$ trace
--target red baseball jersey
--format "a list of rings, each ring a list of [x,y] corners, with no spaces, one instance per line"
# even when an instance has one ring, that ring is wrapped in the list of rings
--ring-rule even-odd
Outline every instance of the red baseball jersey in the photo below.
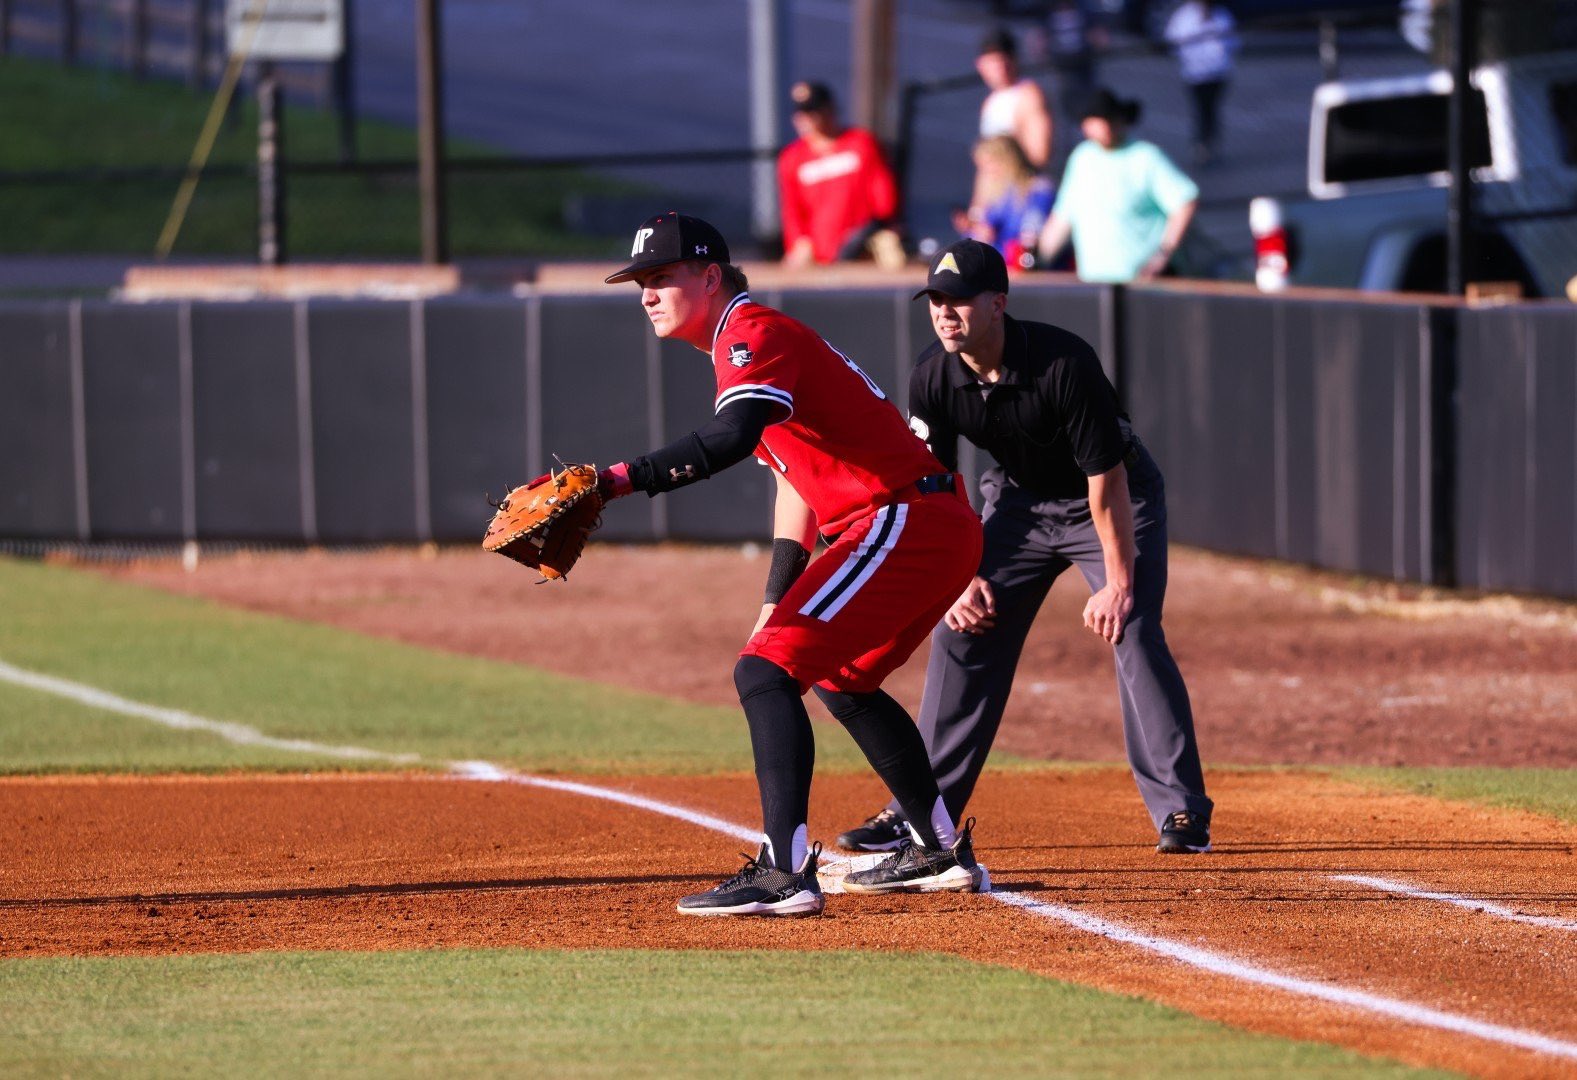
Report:
[[[893,501],[893,495],[925,476],[946,471],[876,384],[856,364],[799,321],[753,301],[743,292],[728,305],[715,333],[712,350],[718,389],[716,410],[741,399],[762,399],[788,407],[789,418],[766,428],[755,456],[781,473],[816,514],[820,531],[834,536],[866,514]]]
[[[847,128],[840,134],[826,153],[817,154],[803,138],[784,148],[778,163],[784,246],[790,250],[802,236],[810,237],[817,263],[833,262],[852,233],[870,223],[891,218],[897,209],[897,183],[873,135],[859,128]]]

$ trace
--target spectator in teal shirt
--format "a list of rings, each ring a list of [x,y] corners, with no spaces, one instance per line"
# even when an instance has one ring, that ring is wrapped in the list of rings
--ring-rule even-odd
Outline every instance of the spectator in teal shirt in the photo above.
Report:
[[[1084,108],[1081,127],[1086,139],[1070,155],[1055,204],[1040,237],[1039,250],[1043,266],[1049,264],[1072,238],[1078,276],[1085,281],[1118,283],[1149,279],[1163,273],[1185,234],[1197,206],[1199,188],[1152,143],[1128,137],[1129,128],[1139,119],[1139,102],[1124,100],[1102,87]]]

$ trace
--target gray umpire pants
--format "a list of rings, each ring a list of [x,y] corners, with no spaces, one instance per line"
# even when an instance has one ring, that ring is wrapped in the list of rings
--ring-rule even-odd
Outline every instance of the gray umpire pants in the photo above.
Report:
[[[1054,580],[1071,565],[1077,565],[1093,593],[1105,584],[1104,555],[1087,500],[1042,500],[1005,480],[999,468],[983,476],[985,547],[979,574],[991,583],[997,610],[994,626],[981,635],[960,633],[940,623],[933,634],[922,704],[918,719],[947,808],[955,821],[961,820],[999,727],[1026,636]],[[1142,798],[1157,829],[1171,812],[1186,810],[1209,816],[1213,804],[1206,795],[1187,688],[1168,648],[1161,623],[1167,576],[1166,514],[1162,474],[1138,441],[1128,459],[1128,479],[1134,514],[1136,549],[1133,607],[1121,643],[1114,647],[1118,689],[1128,759]]]

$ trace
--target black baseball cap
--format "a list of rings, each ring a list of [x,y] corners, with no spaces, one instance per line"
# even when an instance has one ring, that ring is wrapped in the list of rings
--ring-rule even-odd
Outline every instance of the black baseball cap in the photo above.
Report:
[[[801,81],[794,84],[790,92],[793,112],[818,111],[835,106],[835,99],[830,89],[825,83]]]
[[[700,219],[670,211],[647,219],[635,233],[630,255],[632,263],[604,279],[610,284],[632,280],[636,274],[655,267],[693,259],[700,259],[726,265],[731,262],[727,244],[722,235],[714,226]]]
[[[1008,293],[1009,287],[1006,265],[1000,252],[992,246],[973,239],[962,239],[941,250],[931,260],[927,285],[913,296],[917,299],[934,292],[956,299],[970,299],[985,291]]]
[[[1099,87],[1088,96],[1083,103],[1080,112],[1080,119],[1097,118],[1104,119],[1109,122],[1116,121],[1131,126],[1137,122],[1142,112],[1142,105],[1138,100],[1123,99],[1106,87]]]
[[[997,53],[1001,53],[1009,57],[1017,57],[1017,40],[1011,31],[1004,28],[994,28],[983,37],[977,54],[981,56]]]

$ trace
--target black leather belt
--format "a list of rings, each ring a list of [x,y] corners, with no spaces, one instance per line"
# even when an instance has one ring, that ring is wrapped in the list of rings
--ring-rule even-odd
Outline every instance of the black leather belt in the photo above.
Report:
[[[956,488],[956,479],[954,473],[941,473],[923,477],[917,480],[913,486],[923,495],[945,492],[954,492]]]

